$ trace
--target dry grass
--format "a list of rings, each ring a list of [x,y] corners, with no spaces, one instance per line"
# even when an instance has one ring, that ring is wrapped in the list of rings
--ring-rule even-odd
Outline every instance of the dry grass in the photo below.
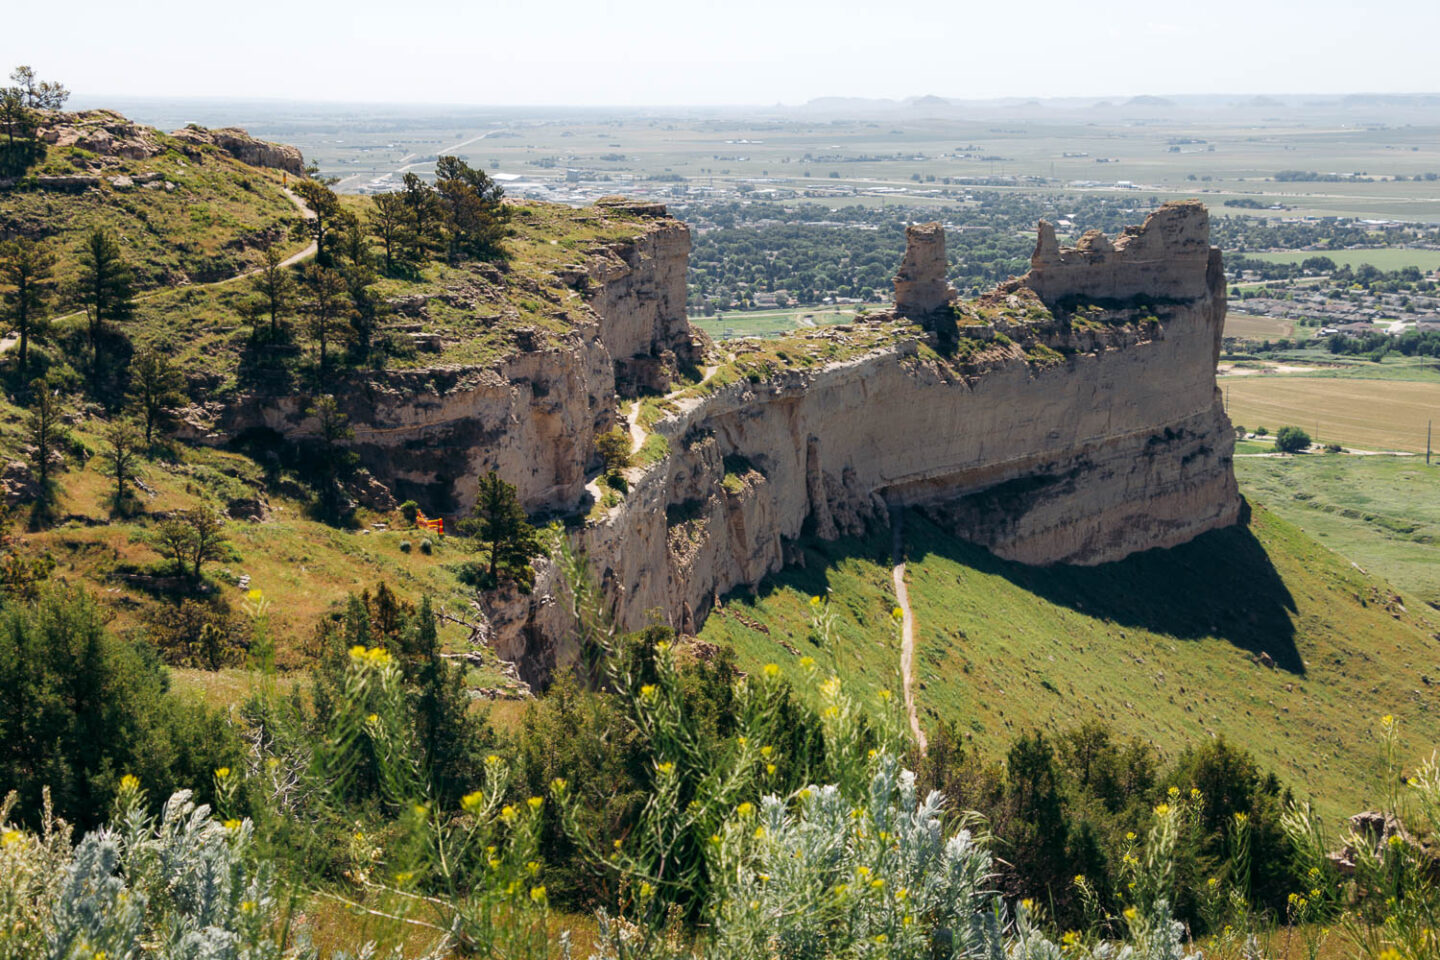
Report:
[[[1227,393],[1231,421],[1253,428],[1263,425],[1273,433],[1281,426],[1294,425],[1303,428],[1315,439],[1361,449],[1425,452],[1426,421],[1440,413],[1440,384],[1407,381],[1351,380],[1293,377],[1252,377],[1222,379],[1222,387]]]
[[[1248,315],[1231,311],[1225,316],[1223,336],[1258,340],[1288,338],[1294,336],[1294,322],[1269,317]]]

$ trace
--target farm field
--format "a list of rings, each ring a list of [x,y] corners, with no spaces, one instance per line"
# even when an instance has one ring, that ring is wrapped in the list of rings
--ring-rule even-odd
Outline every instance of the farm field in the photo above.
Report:
[[[1426,273],[1440,269],[1440,250],[1411,248],[1386,247],[1369,249],[1352,249],[1331,251],[1301,250],[1248,253],[1244,254],[1247,258],[1276,263],[1300,263],[1309,258],[1319,256],[1327,257],[1340,266],[1349,265],[1352,269],[1367,263],[1383,271],[1394,271],[1409,266],[1416,266]]]
[[[1390,582],[1409,600],[1440,605],[1440,467],[1426,465],[1423,457],[1350,456],[1311,454],[1296,457],[1236,459],[1235,468],[1242,492],[1349,560]]]
[[[1227,398],[1227,410],[1232,422],[1253,429],[1264,425],[1272,434],[1281,426],[1296,425],[1309,432],[1314,440],[1369,450],[1397,450],[1424,453],[1427,419],[1440,419],[1440,383],[1409,380],[1367,380],[1333,377],[1289,376],[1228,376],[1218,381]]]
[[[801,327],[834,325],[853,321],[860,309],[878,310],[887,308],[888,304],[870,304],[863,307],[852,306],[816,308],[812,307],[762,311],[736,311],[713,317],[691,317],[691,324],[703,330],[714,339],[726,339],[736,337],[768,337],[782,335]]]
[[[1250,339],[1276,339],[1293,337],[1295,333],[1294,323],[1284,319],[1250,315],[1231,311],[1226,314],[1223,336]]]
[[[994,750],[1030,729],[1063,730],[1088,718],[1104,719],[1118,734],[1142,736],[1170,756],[1183,744],[1219,735],[1248,749],[1303,797],[1315,797],[1325,815],[1349,813],[1377,772],[1378,754],[1369,713],[1393,712],[1409,738],[1401,754],[1427,753],[1440,731],[1417,690],[1420,672],[1434,669],[1432,610],[1415,604],[1402,613],[1385,606],[1391,589],[1373,569],[1367,574],[1261,505],[1245,525],[1211,533],[1170,551],[1152,551],[1099,567],[1029,567],[1000,560],[907,512],[905,524],[908,590],[916,624],[917,705],[926,728],[954,721],[980,751]],[[899,639],[891,615],[890,534],[882,529],[866,539],[803,543],[807,562],[765,580],[754,596],[734,594],[705,623],[702,640],[733,644],[748,669],[771,661],[798,680],[802,655],[861,690],[898,689]],[[810,597],[829,594],[837,622],[829,643],[813,643]],[[1273,670],[1256,662],[1262,650],[1276,662]],[[1383,645],[1385,658],[1367,654]]]

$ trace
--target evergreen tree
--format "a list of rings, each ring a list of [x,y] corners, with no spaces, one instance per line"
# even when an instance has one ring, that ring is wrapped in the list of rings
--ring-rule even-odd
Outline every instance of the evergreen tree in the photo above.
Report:
[[[252,286],[258,296],[257,301],[261,308],[259,312],[268,315],[270,339],[278,338],[280,331],[280,322],[292,303],[295,295],[295,283],[290,271],[283,266],[283,256],[277,244],[265,247],[263,265],[252,278]]]
[[[384,253],[383,266],[387,274],[394,272],[398,262],[411,263],[411,258],[407,255],[414,243],[414,217],[402,193],[377,194],[373,199],[373,207],[366,219],[372,234],[381,242]]]
[[[55,257],[46,245],[23,238],[0,244],[0,288],[3,317],[18,331],[18,369],[22,379],[27,371],[29,341],[42,335],[45,329],[45,309],[52,292]]]
[[[103,435],[108,447],[101,454],[109,477],[115,484],[113,503],[116,512],[124,512],[127,499],[128,486],[135,478],[134,466],[139,454],[139,448],[143,434],[131,420],[117,418],[104,427]]]
[[[37,483],[37,504],[44,513],[52,503],[55,495],[52,471],[52,459],[67,436],[61,421],[62,407],[47,381],[42,378],[32,382],[30,389],[32,398],[26,432],[30,448],[30,460]]]
[[[88,320],[88,335],[91,352],[91,374],[93,378],[98,369],[100,354],[100,338],[106,323],[127,321],[133,313],[134,297],[131,271],[124,260],[119,244],[105,228],[97,227],[88,236],[80,254],[80,273],[77,294]]]
[[[153,445],[155,430],[167,428],[173,420],[173,409],[183,404],[186,400],[183,390],[185,384],[184,377],[166,356],[152,347],[142,351],[131,366],[131,381],[127,399],[141,422],[146,447]]]
[[[316,179],[305,179],[297,182],[293,190],[306,205],[310,214],[295,222],[292,229],[292,236],[298,239],[312,241],[316,246],[316,260],[321,265],[327,267],[333,264],[332,250],[335,244],[335,230],[343,218],[343,212],[338,197],[328,185]]]
[[[538,534],[530,523],[514,487],[492,470],[480,478],[477,496],[471,517],[461,521],[461,532],[474,537],[489,549],[488,581],[492,586],[498,584],[501,573],[527,586],[530,576],[528,562],[541,551]]]
[[[502,203],[504,192],[502,187],[481,170],[474,169],[455,156],[442,156],[436,164],[436,190],[445,215],[447,258],[453,265],[463,255],[481,258],[492,258],[500,254],[502,241],[508,234],[509,213]]]
[[[302,306],[306,314],[309,333],[318,346],[320,375],[323,379],[328,367],[328,345],[338,339],[343,339],[354,311],[345,280],[339,272],[316,263],[306,265],[303,274],[306,295]]]

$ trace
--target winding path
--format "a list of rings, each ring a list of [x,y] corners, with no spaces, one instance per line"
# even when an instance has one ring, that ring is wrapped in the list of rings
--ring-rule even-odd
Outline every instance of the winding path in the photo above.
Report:
[[[317,253],[317,244],[312,241],[306,247],[282,261],[280,266],[287,268],[308,259]],[[219,286],[250,278],[260,273],[265,268],[260,267],[218,280],[203,284],[196,284],[192,287]],[[305,219],[314,219],[314,213],[306,206],[302,200],[287,188],[281,188],[286,197],[297,209]],[[136,303],[179,288],[172,286],[161,286],[138,295],[133,298]],[[78,310],[70,313],[49,318],[49,322],[61,321],[84,315],[85,310]],[[8,337],[0,340],[0,355],[12,347],[18,338]]]
[[[892,577],[898,605],[902,613],[902,635],[901,668],[904,703],[912,732],[922,754],[928,750],[928,741],[918,719],[913,690],[914,618],[908,599],[908,590],[905,582],[906,564],[904,558],[903,535],[903,507],[891,507],[891,524],[893,532],[893,542],[892,551],[894,562]]]

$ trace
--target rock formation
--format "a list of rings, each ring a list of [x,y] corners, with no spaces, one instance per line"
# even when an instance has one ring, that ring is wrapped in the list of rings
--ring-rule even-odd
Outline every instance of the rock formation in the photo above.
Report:
[[[153,128],[132,122],[119,113],[109,110],[91,110],[76,112],[47,112],[40,115],[37,136],[42,142],[58,147],[76,147],[110,160],[143,160],[152,158],[175,146],[191,151],[211,146],[251,166],[281,169],[297,176],[304,176],[303,158],[299,148],[260,140],[239,129],[233,128],[207,129],[193,124],[172,134],[172,142]]]
[[[236,128],[207,129],[193,124],[171,135],[185,143],[197,146],[212,145],[238,160],[251,166],[284,170],[295,176],[304,176],[303,156],[297,147],[258,140],[243,130]]]
[[[974,304],[950,303],[951,339],[888,315],[795,337],[795,348],[829,360],[781,363],[671,394],[666,416],[651,428],[666,441],[662,459],[629,472],[629,493],[617,507],[595,511],[585,482],[595,475],[594,436],[618,423],[619,396],[666,387],[677,359],[699,359],[683,307],[690,231],[659,208],[645,210],[632,240],[593,251],[556,274],[580,296],[568,313],[571,333],[537,347],[518,338],[513,353],[493,366],[394,372],[343,397],[362,461],[398,497],[451,517],[469,510],[479,472],[493,468],[517,487],[528,510],[591,516],[575,535],[624,630],[642,627],[657,608],[679,629],[698,629],[718,596],[779,570],[802,533],[826,538],[855,533],[899,504],[926,510],[956,532],[1006,558],[1033,564],[1108,562],[1141,550],[1175,545],[1236,520],[1240,504],[1231,464],[1234,439],[1214,379],[1226,298],[1219,253],[1208,246],[1208,217],[1200,203],[1169,203],[1112,243],[1095,233],[1065,251],[1042,222],[1031,270]],[[502,593],[487,598],[494,645],[536,685],[576,655],[556,573],[541,561],[534,594]],[[896,301],[911,316],[947,305],[942,233],[932,226],[913,229]],[[255,397],[216,413],[215,439],[258,427],[297,436],[314,432],[301,400]]]
[[[956,296],[956,290],[947,282],[948,262],[946,257],[944,229],[939,222],[908,226],[906,232],[907,247],[901,266],[894,281],[894,301],[896,314],[918,319],[925,318],[933,314]]]

